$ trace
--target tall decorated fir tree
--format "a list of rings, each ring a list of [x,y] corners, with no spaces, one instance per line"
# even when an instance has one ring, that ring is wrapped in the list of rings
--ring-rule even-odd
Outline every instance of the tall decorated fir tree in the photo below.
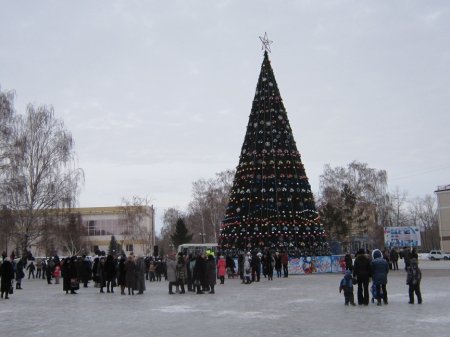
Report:
[[[268,56],[267,36],[262,40],[265,45],[264,59],[262,64],[245,137],[228,204],[222,224],[219,239],[220,248],[235,255],[239,251],[252,249],[288,251],[290,255],[303,256],[328,255],[328,247],[324,230],[315,207],[314,199],[299,152],[296,145],[289,122]]]

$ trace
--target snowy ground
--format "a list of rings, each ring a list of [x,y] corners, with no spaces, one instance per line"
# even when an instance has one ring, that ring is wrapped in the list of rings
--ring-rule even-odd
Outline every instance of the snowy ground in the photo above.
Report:
[[[295,276],[268,281],[263,278],[261,282],[248,285],[240,284],[239,280],[226,280],[224,285],[217,285],[216,295],[183,294],[167,295],[167,282],[146,284],[147,290],[143,296],[122,296],[117,292],[113,294],[100,294],[96,288],[81,289],[77,295],[66,295],[62,290],[62,285],[48,285],[42,280],[23,280],[23,290],[15,290],[10,300],[0,300],[0,337],[51,336],[77,337],[152,336],[218,336],[347,336],[412,336],[450,336],[450,261],[419,261],[424,275],[422,286],[424,304],[409,305],[404,270],[390,272],[388,282],[389,305],[379,307],[375,305],[350,307],[344,306],[343,295],[337,291],[342,274],[330,274]]]

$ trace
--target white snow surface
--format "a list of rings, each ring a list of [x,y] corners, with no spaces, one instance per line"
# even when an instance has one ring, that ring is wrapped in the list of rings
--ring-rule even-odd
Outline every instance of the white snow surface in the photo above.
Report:
[[[406,275],[404,270],[390,271],[387,284],[389,304],[378,307],[371,303],[367,306],[344,306],[344,297],[337,291],[342,274],[324,274],[291,276],[270,281],[262,278],[261,282],[245,285],[237,279],[226,279],[224,285],[216,284],[216,294],[197,295],[192,293],[168,295],[168,282],[147,282],[145,295],[121,296],[117,287],[114,294],[102,294],[90,283],[89,288],[81,288],[76,295],[65,294],[62,290],[62,284],[49,286],[45,280],[23,280],[23,290],[16,290],[9,300],[0,299],[0,336],[5,337],[57,337],[171,336],[182,337],[197,336],[232,337],[261,336],[346,336],[385,336],[433,337],[450,335],[450,261],[425,261],[419,261],[423,272],[422,288],[423,304],[408,305],[408,289],[405,283]]]

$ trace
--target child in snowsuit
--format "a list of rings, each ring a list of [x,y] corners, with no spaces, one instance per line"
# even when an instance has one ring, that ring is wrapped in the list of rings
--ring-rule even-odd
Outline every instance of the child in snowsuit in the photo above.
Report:
[[[375,303],[376,298],[378,297],[377,293],[377,289],[375,283],[372,283],[371,289],[372,299],[372,303]]]
[[[414,304],[414,292],[416,295],[418,304],[422,304],[422,299],[420,287],[421,277],[422,279],[422,274],[420,268],[418,267],[418,263],[417,259],[413,258],[410,260],[410,264],[407,268],[407,277],[406,284],[409,285],[409,304]]]
[[[353,287],[353,283],[352,272],[349,270],[347,270],[343,279],[341,280],[339,290],[340,294],[343,290],[344,291],[345,305],[349,305],[349,303],[353,306],[355,306],[354,300]]]

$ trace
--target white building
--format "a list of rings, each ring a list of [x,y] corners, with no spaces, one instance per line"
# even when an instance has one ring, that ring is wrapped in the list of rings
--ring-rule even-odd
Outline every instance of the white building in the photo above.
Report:
[[[125,207],[103,207],[81,208],[73,209],[73,212],[80,214],[84,225],[86,226],[87,234],[84,238],[90,247],[90,253],[93,254],[97,250],[108,252],[111,237],[114,236],[116,240],[127,254],[132,252],[136,255],[152,255],[155,245],[155,230],[154,211],[153,206],[145,206],[139,207],[129,206]]]

